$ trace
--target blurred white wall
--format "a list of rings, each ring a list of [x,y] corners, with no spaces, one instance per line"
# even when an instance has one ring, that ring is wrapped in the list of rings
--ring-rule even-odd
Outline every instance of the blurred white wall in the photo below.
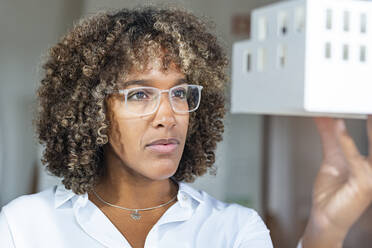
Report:
[[[17,0],[1,0],[0,7],[0,28],[1,32],[0,39],[0,124],[2,136],[1,143],[3,157],[1,161],[0,182],[0,206],[17,196],[30,192],[33,183],[34,167],[37,163],[38,158],[32,123],[35,101],[34,92],[40,78],[38,72],[42,57],[48,47],[56,43],[60,35],[65,32],[67,27],[71,26],[73,19],[80,15],[81,1],[74,0],[60,1],[36,0],[23,1]]]

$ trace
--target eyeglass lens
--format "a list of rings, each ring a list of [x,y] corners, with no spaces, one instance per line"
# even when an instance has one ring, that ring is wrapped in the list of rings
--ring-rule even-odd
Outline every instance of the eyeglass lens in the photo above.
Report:
[[[126,107],[129,112],[137,114],[148,114],[154,112],[158,105],[160,101],[160,96],[161,92],[158,88],[144,87],[139,88],[129,89],[127,96]],[[198,106],[200,99],[200,91],[197,85],[182,85],[181,86],[177,86],[170,89],[169,94],[170,102],[172,107],[175,112],[182,113],[191,112],[196,110]]]

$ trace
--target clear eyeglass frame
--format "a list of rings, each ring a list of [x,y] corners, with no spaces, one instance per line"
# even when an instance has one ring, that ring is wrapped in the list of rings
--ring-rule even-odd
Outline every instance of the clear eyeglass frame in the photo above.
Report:
[[[170,92],[183,86],[177,85],[171,88],[164,90],[159,89],[155,87],[148,87],[146,86],[142,87],[138,87],[126,89],[120,89],[116,91],[121,95],[124,95],[124,103],[126,111],[127,111],[132,114],[138,116],[143,116],[150,115],[156,112],[158,109],[160,105],[161,99],[161,95],[164,93],[168,93],[168,96],[169,102],[173,111],[178,114],[184,114],[196,111],[198,108],[200,104],[201,98],[201,92],[203,88],[204,87],[200,85],[196,85],[188,84],[189,85],[184,85],[198,90],[198,100],[195,107],[192,109],[187,110],[189,111],[180,111],[175,108]],[[128,94],[133,91],[138,90],[142,90],[140,89],[145,89],[143,90],[149,89],[153,90],[157,93],[155,99],[156,97],[156,104],[153,110],[147,113],[139,113],[130,111],[128,107]]]

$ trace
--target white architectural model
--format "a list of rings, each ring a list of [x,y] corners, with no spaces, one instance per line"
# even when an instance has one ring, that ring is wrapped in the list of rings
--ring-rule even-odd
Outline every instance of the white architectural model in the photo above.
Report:
[[[247,113],[312,116],[317,115],[324,115],[340,117],[365,118],[367,114],[372,114],[372,2],[352,0],[295,0],[270,5],[253,11],[251,28],[252,34],[251,40],[235,43],[233,49],[232,88],[231,111],[235,113]]]

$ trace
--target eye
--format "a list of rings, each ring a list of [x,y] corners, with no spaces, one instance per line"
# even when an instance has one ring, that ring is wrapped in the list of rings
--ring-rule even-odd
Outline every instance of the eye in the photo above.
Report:
[[[172,97],[175,97],[180,99],[184,99],[186,98],[187,90],[187,89],[183,87],[181,87],[173,89],[172,93]]]
[[[128,98],[127,98],[128,100],[139,101],[149,99],[151,97],[149,93],[142,89],[137,89],[139,90],[135,90],[128,93]]]

